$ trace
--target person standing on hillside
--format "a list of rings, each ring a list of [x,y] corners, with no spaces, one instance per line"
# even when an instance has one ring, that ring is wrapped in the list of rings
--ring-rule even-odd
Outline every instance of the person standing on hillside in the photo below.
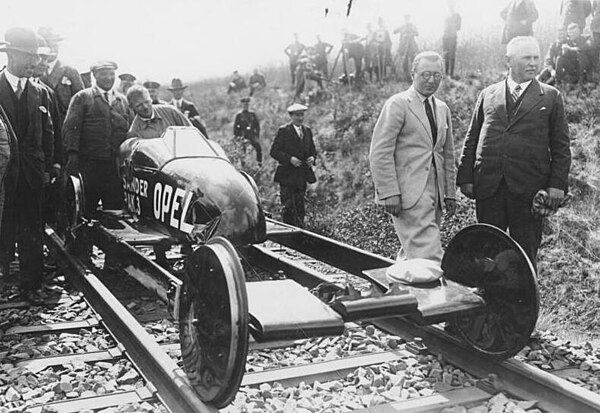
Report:
[[[454,78],[454,73],[456,56],[457,42],[457,33],[461,28],[461,15],[455,11],[454,0],[448,0],[448,10],[449,12],[444,22],[443,43],[443,57],[445,61],[445,72],[449,77]]]
[[[245,139],[250,143],[255,150],[256,154],[256,159],[259,167],[262,167],[262,151],[259,140],[260,130],[260,124],[257,115],[253,112],[249,110],[249,106],[250,98],[243,98],[239,101],[242,103],[242,111],[235,115],[233,130],[234,137]]]
[[[129,108],[125,96],[114,90],[116,62],[102,60],[93,64],[90,69],[95,79],[95,85],[79,92],[72,98],[63,127],[63,131],[67,156],[66,172],[70,175],[81,174],[85,188],[85,213],[87,217],[94,217],[100,200],[104,209],[121,209],[123,202],[123,193],[117,171],[116,156],[119,146],[125,139],[130,125]]]
[[[533,0],[510,0],[500,13],[501,18],[505,21],[505,24],[502,35],[502,44],[506,44],[513,38],[519,36],[533,36],[533,31],[532,24],[538,19],[538,11]]]
[[[16,138],[17,145],[10,148],[18,158],[18,167],[14,176],[16,188],[13,197],[5,200],[5,207],[2,218],[0,266],[7,276],[8,264],[14,256],[15,242],[18,246],[20,274],[20,284],[26,299],[33,301],[39,301],[38,291],[42,286],[43,262],[43,213],[44,185],[48,183],[53,161],[54,131],[50,115],[48,93],[39,85],[31,81],[36,65],[40,62],[38,40],[35,32],[29,28],[15,27],[5,31],[5,41],[0,50],[7,54],[7,67],[0,75],[0,102]]]
[[[206,138],[209,138],[207,131],[200,117],[198,109],[194,103],[182,97],[187,86],[183,84],[182,80],[178,78],[174,78],[171,83],[171,87],[167,89],[173,94],[173,99],[168,103],[175,107],[189,119],[193,126],[197,128]]]
[[[532,212],[532,203],[535,197],[545,198],[545,204],[552,209],[558,208],[566,193],[571,159],[569,133],[562,95],[558,90],[535,79],[540,63],[539,43],[532,37],[521,36],[511,40],[506,47],[506,59],[509,70],[507,78],[486,88],[480,93],[464,143],[458,169],[457,183],[465,196],[475,199],[477,220],[509,231],[511,236],[521,245],[535,267],[542,234],[542,219]]]
[[[318,70],[327,78],[329,77],[328,66],[328,56],[334,46],[326,42],[322,41],[320,35],[316,35],[317,42],[314,46],[315,54],[315,62],[316,70]]]
[[[306,51],[306,46],[299,41],[298,34],[294,32],[294,42],[289,45],[284,49],[284,53],[288,56],[291,76],[291,84],[293,88],[296,84],[296,79],[295,75],[299,60],[300,56],[302,52]]]
[[[265,76],[258,71],[258,69],[254,69],[254,73],[250,76],[249,80],[250,92],[250,96],[253,96],[255,92],[260,91],[266,88],[266,81]]]
[[[586,82],[592,80],[592,70],[593,48],[590,38],[581,34],[581,31],[577,23],[570,23],[567,29],[567,41],[561,45],[562,54],[557,58],[556,81],[559,83],[573,84]]]
[[[590,0],[561,0],[560,12],[562,27],[566,30],[571,23],[576,23],[579,27],[582,33],[586,26],[586,18],[592,13],[592,6]]]
[[[280,200],[283,208],[282,215],[282,221],[300,228],[304,228],[305,208],[305,202],[304,198],[307,184],[316,182],[316,177],[312,168],[315,164],[316,156],[316,150],[311,129],[303,124],[305,111],[309,108],[301,104],[296,103],[287,108],[291,122],[279,128],[271,147],[270,154],[278,163],[273,181],[280,183]]]
[[[412,75],[410,66],[414,59],[418,51],[418,46],[415,39],[418,35],[418,29],[411,21],[411,16],[407,13],[404,17],[404,23],[393,31],[394,34],[400,34],[398,50],[395,61],[399,62],[403,80],[410,80]]]
[[[441,263],[442,253],[440,227],[443,204],[449,214],[454,214],[456,205],[454,147],[450,109],[446,104],[434,96],[442,81],[444,65],[442,57],[434,51],[426,51],[418,54],[413,61],[411,73],[413,81],[409,89],[394,95],[387,100],[382,109],[373,131],[369,157],[371,171],[375,188],[376,200],[392,218],[395,229],[402,246],[398,256],[399,260],[421,258]]]

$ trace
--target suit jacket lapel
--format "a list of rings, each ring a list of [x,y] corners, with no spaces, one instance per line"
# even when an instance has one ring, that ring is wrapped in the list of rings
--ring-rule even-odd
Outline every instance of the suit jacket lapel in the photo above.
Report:
[[[61,80],[63,72],[62,67],[60,60],[57,60],[55,65],[54,66],[52,71],[49,75],[47,80],[50,85],[54,90],[58,84]]]
[[[10,93],[14,93],[8,81],[4,72],[0,76],[0,101],[5,111],[10,119],[15,119],[15,109],[13,101],[11,97]]]
[[[410,90],[411,92],[409,108],[416,116],[425,130],[432,143],[433,139],[432,133],[427,116],[424,105],[415,89],[411,86]]]
[[[509,127],[519,120],[529,112],[542,100],[544,95],[543,91],[535,79],[534,79],[527,89],[523,92],[524,94],[520,105],[515,115],[511,120],[509,124]]]

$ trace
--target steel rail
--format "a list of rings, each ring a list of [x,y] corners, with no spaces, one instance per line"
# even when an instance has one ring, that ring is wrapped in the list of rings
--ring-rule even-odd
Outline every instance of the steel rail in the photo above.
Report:
[[[538,404],[542,409],[556,413],[600,413],[600,395],[580,387],[563,379],[514,359],[510,359],[499,363],[491,361],[469,349],[466,345],[435,326],[424,326],[402,317],[373,320],[373,324],[379,328],[392,334],[411,340],[415,337],[421,337],[432,352],[441,354],[449,362],[479,378],[487,378],[491,373],[497,377],[493,384],[496,390],[505,391],[518,398],[525,400],[538,400]],[[268,234],[268,239],[352,274],[365,278],[363,270],[392,265],[393,261],[305,230],[290,227],[269,219],[270,226],[280,230]],[[293,265],[290,259],[279,260],[272,254],[258,248],[253,248],[246,258],[257,261],[257,265],[271,265],[276,270],[285,265],[287,276],[310,285],[323,281],[319,277],[315,277],[312,271],[306,271],[303,265]],[[381,289],[388,289],[383,280],[374,280]]]
[[[99,313],[108,329],[125,348],[127,354],[135,365],[157,390],[159,399],[174,413],[209,412],[216,412],[217,409],[202,402],[188,382],[185,372],[168,356],[145,330],[94,274],[79,260],[67,252],[63,242],[53,230],[47,227],[45,232],[46,244],[71,275],[70,280],[77,289],[82,292],[95,311]]]

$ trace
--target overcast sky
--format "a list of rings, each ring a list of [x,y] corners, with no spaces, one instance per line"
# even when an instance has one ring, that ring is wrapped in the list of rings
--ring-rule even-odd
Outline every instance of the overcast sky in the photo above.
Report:
[[[391,30],[402,23],[404,14],[410,13],[420,32],[420,42],[440,37],[446,8],[446,0],[354,0],[349,18],[345,17],[348,0],[105,0],[99,1],[75,0],[23,0],[19,1],[3,1],[0,17],[0,38],[8,27],[28,26],[34,29],[42,25],[51,25],[66,38],[61,49],[61,59],[84,72],[94,60],[102,58],[114,59],[119,65],[118,73],[133,72],[141,81],[153,79],[166,83],[173,77],[181,77],[187,82],[209,77],[227,76],[235,69],[248,73],[255,67],[287,62],[283,50],[292,40],[293,33],[298,32],[302,42],[308,45],[315,42],[315,35],[319,33],[323,39],[335,45],[339,45],[341,29],[345,27],[358,34],[364,34],[366,22],[375,23],[380,15]],[[472,36],[483,31],[500,30],[501,20],[498,15],[505,2],[501,0],[457,0],[456,5],[463,18],[463,36]],[[541,22],[558,16],[560,0],[536,0]],[[0,63],[5,64],[5,55],[0,53]]]

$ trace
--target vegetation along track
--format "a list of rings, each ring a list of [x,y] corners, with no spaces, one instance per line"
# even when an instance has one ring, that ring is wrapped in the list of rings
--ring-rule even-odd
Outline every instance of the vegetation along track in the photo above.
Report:
[[[347,323],[343,335],[251,344],[241,388],[232,404],[223,411],[364,411],[375,412],[400,411],[459,411],[461,405],[475,412],[492,411],[515,411],[590,412],[600,410],[600,396],[554,375],[513,359],[500,363],[491,362],[477,356],[439,326],[419,326],[403,318],[389,318],[359,325]],[[170,324],[172,341],[159,344],[130,312],[144,304],[123,305],[97,277],[98,269],[68,254],[61,241],[52,230],[47,230],[47,243],[70,276],[69,280],[85,299],[74,293],[48,299],[45,307],[73,307],[71,313],[83,312],[83,321],[62,321],[33,327],[4,325],[3,341],[21,342],[1,357],[6,376],[19,374],[23,379],[15,385],[3,376],[3,404],[6,411],[96,411],[135,402],[139,411],[215,411],[214,407],[202,403],[191,388],[177,360],[179,356],[176,324]],[[378,256],[315,235],[310,232],[286,228],[272,221],[269,228],[285,229],[281,233],[298,234],[311,239],[311,243],[293,243],[294,236],[272,237],[267,243],[243,249],[241,255],[248,280],[288,277],[311,289],[322,282],[351,283],[361,290],[366,284],[360,277],[365,266],[388,266],[390,262]],[[67,344],[72,331],[101,336],[76,354],[41,357],[44,353],[18,354],[35,335],[44,335],[48,340],[57,333]],[[84,376],[103,368],[112,369],[118,389],[101,390],[95,385],[86,392]],[[54,394],[35,404],[25,400],[36,400],[35,387],[44,380],[32,374],[41,372],[59,379],[52,387]],[[24,303],[2,303],[3,311],[17,311]],[[81,368],[85,364],[93,366],[91,371]],[[81,385],[79,393],[74,391],[73,386]],[[301,245],[314,245],[309,251]],[[507,399],[504,394],[522,401]]]

